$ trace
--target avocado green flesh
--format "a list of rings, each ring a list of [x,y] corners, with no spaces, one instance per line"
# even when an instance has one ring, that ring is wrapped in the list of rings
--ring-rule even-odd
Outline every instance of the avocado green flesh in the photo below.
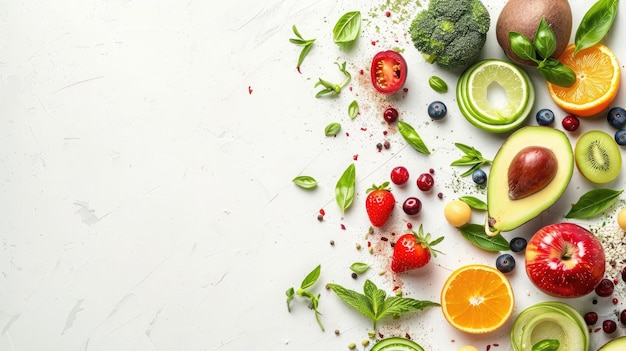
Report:
[[[626,350],[626,336],[623,336],[616,339],[612,340],[608,342],[598,349],[598,351],[622,351]]]
[[[553,128],[541,126],[526,126],[511,134],[498,151],[493,161],[489,175],[487,188],[488,226],[496,232],[504,232],[512,230],[518,227],[537,216],[557,201],[566,189],[572,176],[574,165],[574,158],[571,143],[565,134],[561,131]],[[558,163],[556,174],[550,183],[542,189],[535,193],[521,199],[513,200],[509,199],[508,176],[508,169],[514,157],[523,149],[530,146],[538,146],[550,149],[556,156]]]

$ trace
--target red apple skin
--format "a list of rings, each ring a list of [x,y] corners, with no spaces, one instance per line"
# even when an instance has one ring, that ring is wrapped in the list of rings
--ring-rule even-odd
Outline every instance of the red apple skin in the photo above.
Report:
[[[546,294],[556,297],[571,298],[583,296],[593,291],[604,276],[605,270],[605,254],[601,243],[594,234],[579,225],[571,223],[559,223],[546,226],[537,231],[529,241],[526,250],[526,273],[535,286]]]

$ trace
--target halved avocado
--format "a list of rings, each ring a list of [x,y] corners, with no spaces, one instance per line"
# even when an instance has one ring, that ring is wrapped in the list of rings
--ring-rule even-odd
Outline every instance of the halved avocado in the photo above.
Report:
[[[622,336],[612,340],[608,342],[598,349],[598,351],[622,351],[626,350],[626,336]]]
[[[573,150],[570,141],[562,131],[544,126],[526,126],[511,134],[501,147],[494,158],[489,175],[487,190],[488,218],[485,227],[487,234],[491,235],[512,230],[533,219],[556,202],[566,189],[573,174],[574,162]],[[509,167],[519,152],[529,147],[536,147],[545,148],[553,152],[557,162],[556,170],[551,181],[541,189],[534,193],[522,198],[512,200],[509,196]]]

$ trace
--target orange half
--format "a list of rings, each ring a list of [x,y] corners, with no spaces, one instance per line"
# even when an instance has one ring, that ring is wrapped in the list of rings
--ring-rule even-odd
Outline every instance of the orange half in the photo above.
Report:
[[[619,63],[614,53],[606,46],[602,44],[597,44],[574,54],[575,45],[570,43],[558,59],[565,65],[571,68],[576,74],[576,82],[570,87],[561,87],[547,82],[549,93],[556,104],[565,111],[571,114],[582,117],[588,117],[596,115],[608,108],[618,93],[621,75]]]
[[[441,304],[444,317],[454,327],[462,331],[473,334],[484,334],[494,331],[504,325],[512,314],[514,307],[514,295],[508,278],[494,267],[478,264],[471,264],[458,269],[449,276],[444,285],[441,292]]]

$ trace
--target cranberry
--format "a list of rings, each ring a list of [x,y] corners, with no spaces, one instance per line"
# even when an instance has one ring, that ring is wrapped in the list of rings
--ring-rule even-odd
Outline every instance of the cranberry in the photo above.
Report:
[[[614,285],[612,280],[605,278],[601,280],[601,282],[596,286],[595,290],[596,294],[601,297],[606,297],[611,296],[614,290]]]
[[[615,321],[611,320],[604,320],[602,324],[602,328],[605,333],[609,334],[614,333],[617,329],[617,325]]]
[[[626,265],[622,270],[621,274],[622,280],[626,282]]]
[[[584,321],[585,319],[586,324],[590,326],[596,324],[598,320],[598,316],[596,312],[587,312],[584,316]]]
[[[398,111],[394,108],[393,107],[389,107],[384,111],[383,116],[385,121],[390,124],[396,121],[399,115]]]
[[[622,310],[620,314],[619,319],[622,324],[626,326],[626,309],[624,310]]]
[[[390,177],[392,182],[397,185],[401,185],[407,182],[409,178],[409,173],[407,169],[405,167],[401,166],[396,166],[398,167],[393,168],[391,172]]]
[[[431,174],[427,173],[423,173],[418,177],[417,181],[417,185],[420,190],[424,191],[428,191],[432,189],[434,185],[434,179]]]
[[[418,198],[414,197],[409,197],[404,201],[403,206],[403,211],[408,215],[413,215],[417,214],[421,211],[422,205],[421,201]]]
[[[567,115],[562,121],[562,125],[565,130],[569,131],[573,131],[577,130],[580,124],[579,119],[576,117],[571,115]]]

